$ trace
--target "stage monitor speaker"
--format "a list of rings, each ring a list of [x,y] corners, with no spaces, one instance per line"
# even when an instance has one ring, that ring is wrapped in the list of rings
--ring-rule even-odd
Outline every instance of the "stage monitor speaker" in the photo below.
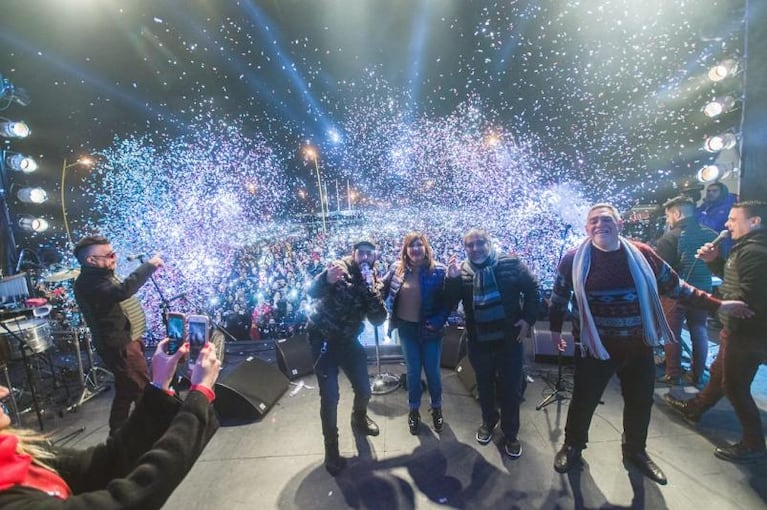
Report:
[[[534,360],[537,362],[557,362],[558,351],[552,342],[551,337],[550,324],[546,321],[537,321],[533,327],[533,340]],[[574,342],[573,337],[570,331],[564,330],[561,335],[567,340],[567,347],[563,354],[564,359],[568,362],[571,362],[574,355]]]
[[[440,367],[446,368],[455,369],[462,357],[466,356],[466,332],[463,326],[455,326],[451,325],[446,327],[442,342]]]
[[[283,373],[265,361],[255,357],[243,361],[230,372],[221,378],[215,386],[216,399],[214,401],[214,407],[222,419],[241,420],[253,420],[263,417],[288,388],[289,382]]]
[[[468,356],[464,356],[458,363],[456,367],[456,372],[460,380],[472,396],[476,399],[478,399],[478,395],[476,375],[473,367],[469,361]]]
[[[276,341],[276,352],[278,365],[281,372],[287,376],[289,380],[294,380],[308,374],[313,373],[313,362],[310,343],[306,334],[301,334]]]

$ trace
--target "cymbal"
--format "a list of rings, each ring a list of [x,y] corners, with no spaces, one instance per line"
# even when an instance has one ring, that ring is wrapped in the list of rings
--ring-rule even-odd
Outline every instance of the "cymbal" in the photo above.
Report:
[[[42,279],[44,282],[53,283],[64,281],[76,278],[80,273],[80,269],[69,269],[54,273]]]

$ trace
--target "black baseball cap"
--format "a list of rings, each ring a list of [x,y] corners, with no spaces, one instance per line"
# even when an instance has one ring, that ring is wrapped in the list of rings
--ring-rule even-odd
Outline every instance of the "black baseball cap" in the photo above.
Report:
[[[362,239],[358,241],[353,245],[353,249],[356,250],[362,247],[368,247],[373,250],[377,249],[376,245],[372,242],[366,239]]]

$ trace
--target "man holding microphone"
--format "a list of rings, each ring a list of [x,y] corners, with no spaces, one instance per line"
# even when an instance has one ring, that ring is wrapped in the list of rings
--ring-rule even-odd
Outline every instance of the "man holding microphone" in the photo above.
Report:
[[[723,275],[723,282],[719,289],[723,299],[736,299],[744,301],[754,313],[743,317],[721,317],[723,328],[720,334],[720,345],[716,358],[710,367],[710,380],[704,389],[693,398],[685,401],[668,394],[664,397],[666,402],[689,422],[697,423],[705,411],[712,407],[725,395],[730,401],[743,428],[741,441],[725,447],[716,448],[715,455],[724,460],[737,463],[750,463],[766,458],[765,440],[759,410],[751,394],[751,384],[760,364],[767,360],[767,230],[764,223],[767,218],[767,202],[759,201],[736,202],[731,208],[725,225],[734,242],[726,262],[720,257],[719,243],[707,243],[698,251],[697,256],[708,264],[714,274]]]

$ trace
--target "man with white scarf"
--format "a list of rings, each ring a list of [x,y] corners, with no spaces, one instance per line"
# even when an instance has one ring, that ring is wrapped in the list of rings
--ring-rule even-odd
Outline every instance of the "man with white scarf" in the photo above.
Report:
[[[553,291],[549,317],[553,340],[561,351],[567,346],[560,333],[569,302],[573,305],[572,321],[574,342],[581,347],[576,350],[574,388],[565,428],[565,442],[553,461],[555,470],[563,474],[581,461],[581,452],[586,446],[591,418],[612,375],[618,374],[624,399],[622,448],[624,464],[634,466],[646,476],[664,486],[667,482],[666,475],[646,453],[646,439],[654,393],[655,373],[653,347],[674,340],[661,308],[659,294],[679,300],[686,306],[705,309],[735,316],[748,316],[751,312],[743,301],[721,301],[687,284],[646,244],[630,241],[620,236],[622,221],[617,209],[609,204],[597,204],[589,210],[585,229],[587,237],[577,248],[570,251],[561,259]]]

